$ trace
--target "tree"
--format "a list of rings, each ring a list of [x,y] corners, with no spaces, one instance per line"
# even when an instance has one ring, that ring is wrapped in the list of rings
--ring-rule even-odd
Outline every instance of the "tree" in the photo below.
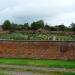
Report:
[[[23,30],[24,28],[22,24],[20,24],[16,26],[16,30]]]
[[[25,28],[23,29],[29,29],[29,24],[27,23],[25,23],[23,27]]]
[[[42,28],[44,28],[44,21],[42,20],[38,20],[40,21],[34,22],[31,24],[31,28],[32,30],[36,30]]]
[[[5,20],[2,26],[2,29],[6,31],[6,30],[10,30],[12,26],[11,25],[10,21],[9,20]]]
[[[54,27],[58,30],[56,31],[65,31],[66,28],[65,25],[62,24],[60,25]]]
[[[71,25],[70,29],[72,30],[70,31],[75,31],[75,23],[71,23],[70,25]]]
[[[44,27],[44,29],[49,30],[51,30],[50,26],[46,24]]]
[[[53,31],[57,31],[56,27],[54,26],[50,26],[50,30]]]
[[[14,32],[16,30],[17,24],[12,23],[11,26],[10,32]]]

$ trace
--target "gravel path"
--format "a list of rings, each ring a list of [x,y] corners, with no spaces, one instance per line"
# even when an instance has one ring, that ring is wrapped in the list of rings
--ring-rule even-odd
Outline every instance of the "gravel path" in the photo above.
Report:
[[[0,70],[0,73],[10,74],[15,75],[50,75],[50,74],[38,73],[29,72],[25,72],[13,71],[4,70]],[[52,73],[51,75],[53,75]]]
[[[75,72],[75,69],[71,69],[61,68],[56,68],[42,67],[38,67],[30,66],[26,66],[20,65],[22,66],[16,65],[12,65],[0,64],[0,68],[4,68],[5,69],[0,69],[0,73],[4,73],[18,75],[54,75],[52,74],[48,74],[47,72],[54,71],[67,72]],[[38,74],[38,71],[43,71],[44,72],[45,70],[46,73],[41,73],[39,72]],[[13,69],[11,68],[15,68],[15,70]],[[37,70],[36,71],[36,72],[33,71]],[[29,70],[31,71],[26,71]],[[10,69],[9,70],[9,68],[10,68]]]
[[[30,66],[26,66],[20,65],[22,66],[16,65],[12,65],[0,64],[0,67],[3,68],[3,67],[6,68],[4,67],[10,68],[14,68],[28,70],[26,69],[35,70],[48,71],[57,71],[70,72],[75,72],[75,69],[71,69],[61,68],[54,68],[44,67],[40,67]]]

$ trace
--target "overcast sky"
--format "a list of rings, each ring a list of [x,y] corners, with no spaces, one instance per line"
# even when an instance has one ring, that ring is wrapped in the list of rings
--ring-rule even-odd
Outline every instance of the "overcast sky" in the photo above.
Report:
[[[75,22],[75,0],[0,0],[0,24],[2,24],[4,20],[10,19],[9,20],[14,22],[17,23],[23,23],[27,22],[32,23],[30,22],[35,21],[41,19],[42,19],[49,24],[54,25],[59,24],[63,24],[68,25],[73,22]]]

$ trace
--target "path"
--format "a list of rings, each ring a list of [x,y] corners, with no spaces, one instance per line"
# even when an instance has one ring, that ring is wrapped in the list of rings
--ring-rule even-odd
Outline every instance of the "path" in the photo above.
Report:
[[[27,70],[25,69],[35,70],[48,71],[57,71],[70,72],[75,72],[75,69],[71,69],[61,68],[55,68],[43,67],[39,67],[31,66],[27,66],[19,65],[21,66],[17,65],[12,65],[0,64],[1,69],[2,67],[6,67],[9,68],[7,67],[12,68],[22,69]]]
[[[35,67],[35,66],[23,66],[23,65],[6,65],[6,64],[0,64],[0,74],[2,71],[3,73],[7,73],[7,74],[15,74],[15,75],[50,75],[50,74],[47,73],[47,72],[50,72],[50,71],[58,71],[58,72],[75,72],[75,69],[66,69],[66,68],[49,68],[49,67]],[[38,71],[46,72],[46,73],[41,73],[40,72],[38,73]],[[36,71],[35,73],[34,71]],[[28,71],[27,71],[28,70]],[[52,75],[52,74],[51,75]]]
[[[15,71],[4,70],[0,70],[0,73],[10,74],[15,75],[49,75],[51,74],[38,73],[29,72],[25,72]],[[54,75],[52,73],[51,75]]]

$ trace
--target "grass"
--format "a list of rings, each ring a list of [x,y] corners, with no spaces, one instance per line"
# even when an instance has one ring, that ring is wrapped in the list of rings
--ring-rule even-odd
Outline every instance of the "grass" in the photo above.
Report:
[[[41,59],[43,60],[39,59],[41,60],[34,59],[36,60],[32,59],[27,59],[13,58],[0,58],[0,64],[6,64],[19,65],[25,65],[38,66],[47,67],[51,67],[64,68],[75,68],[75,60],[49,60]],[[17,68],[3,67],[5,68],[1,67],[3,68],[0,67],[0,70],[18,70],[16,71],[20,70],[18,71],[24,71],[36,73],[44,73],[48,74],[61,75],[75,75],[75,72],[68,72],[54,71],[44,71],[40,70],[42,71],[38,70],[26,69],[27,70]],[[0,75],[10,75],[8,74],[0,73]]]
[[[66,72],[61,75],[75,75],[75,73],[70,72]]]
[[[38,70],[28,69],[16,68],[11,68],[7,67],[1,68],[0,66],[0,70],[3,70],[1,71],[5,70],[9,71],[12,70],[14,72],[15,71],[19,72],[17,71],[22,72],[26,72],[39,73],[46,74],[59,75],[75,75],[75,72],[69,72],[57,71],[48,71]],[[0,73],[0,75],[10,75],[8,74]]]
[[[13,75],[11,74],[10,74],[0,73],[0,75]]]
[[[35,59],[36,60],[32,59],[26,59],[12,58],[0,58],[0,64],[6,64],[19,65],[23,65],[36,66],[48,67],[52,67],[65,68],[75,68],[75,59],[74,61],[72,60],[46,60],[42,59],[44,60],[39,59],[41,60]]]
[[[4,67],[0,67],[0,70],[4,71],[2,70],[6,71],[5,70],[7,71],[11,71],[11,69],[14,73],[14,71],[19,72],[26,72],[39,73],[46,74],[59,75],[75,75],[75,72],[70,72],[58,71],[46,71],[40,70],[28,69],[20,68],[16,68]],[[7,75],[9,74],[5,74],[1,73],[0,75]]]
[[[75,72],[67,72],[55,71],[44,71],[40,70],[42,71],[38,70],[25,70],[27,71],[35,73],[42,73],[46,74],[59,75],[75,75]]]

